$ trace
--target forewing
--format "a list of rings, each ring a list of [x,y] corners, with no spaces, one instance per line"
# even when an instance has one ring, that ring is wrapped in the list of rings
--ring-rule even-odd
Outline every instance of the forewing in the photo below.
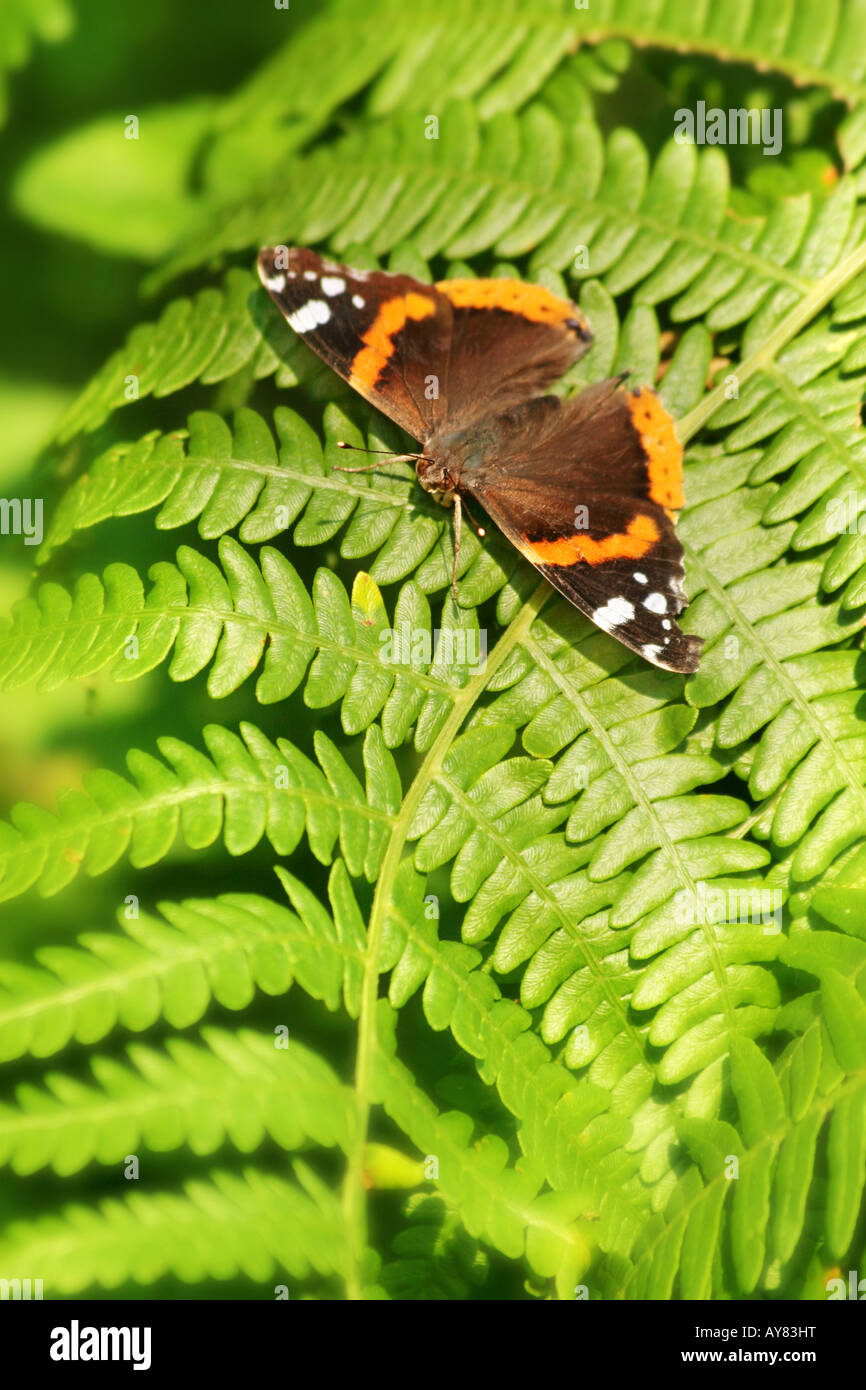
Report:
[[[425,440],[436,426],[438,402],[425,379],[447,358],[451,334],[452,309],[449,301],[434,288],[406,275],[359,271],[324,259],[315,252],[301,248],[267,247],[258,254],[259,277],[288,323],[324,361],[366,399],[418,440]]]
[[[292,328],[357,391],[420,441],[471,425],[540,394],[567,371],[591,342],[590,330],[577,307],[544,289],[515,280],[453,280],[430,286],[405,275],[353,270],[303,248],[269,247],[259,252],[259,277]]]
[[[447,363],[447,377],[440,387],[448,408],[439,428],[455,431],[472,426],[542,394],[584,354],[593,338],[588,325],[577,306],[542,287],[514,279],[443,280],[436,286],[453,307],[453,324]]]

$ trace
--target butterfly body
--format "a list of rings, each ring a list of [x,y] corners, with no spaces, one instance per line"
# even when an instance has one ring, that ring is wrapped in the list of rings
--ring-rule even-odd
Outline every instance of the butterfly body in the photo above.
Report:
[[[671,418],[651,388],[626,389],[622,377],[599,383],[568,400],[543,393],[577,361],[593,338],[578,308],[541,287],[514,280],[445,281],[430,286],[404,275],[356,271],[301,248],[264,248],[259,257],[260,278],[292,328],[357,391],[421,443],[415,469],[420,485],[439,501],[454,504],[458,526],[463,498],[479,504],[521,552],[564,596],[603,629],[658,667],[683,672],[697,670],[701,641],[680,631],[675,618],[684,606],[682,551],[672,521],[682,502],[681,451]]]

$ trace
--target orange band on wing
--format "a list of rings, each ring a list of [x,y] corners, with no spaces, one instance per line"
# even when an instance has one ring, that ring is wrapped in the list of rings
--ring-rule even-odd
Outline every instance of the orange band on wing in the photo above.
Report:
[[[682,485],[682,448],[676,436],[673,420],[652,388],[645,387],[628,395],[626,399],[632,422],[637,430],[647,455],[650,485],[649,494],[652,500],[669,511],[678,511],[684,504]]]
[[[625,532],[612,534],[596,541],[583,532],[551,541],[530,541],[527,537],[522,537],[524,553],[536,563],[567,567],[578,562],[584,562],[594,565],[619,558],[638,559],[645,555],[660,538],[659,530],[653,518],[639,513],[629,524]]]
[[[435,314],[436,304],[432,298],[416,293],[410,293],[384,302],[362,340],[366,346],[355,355],[349,380],[350,385],[361,392],[372,389],[381,372],[394,351],[394,337],[405,325],[408,320],[420,320]]]
[[[477,279],[473,280],[453,280],[438,282],[436,288],[451,301],[455,308],[500,309],[519,314],[532,321],[550,324],[563,324],[569,320],[583,320],[574,305],[557,297],[543,287],[527,285],[516,279]]]

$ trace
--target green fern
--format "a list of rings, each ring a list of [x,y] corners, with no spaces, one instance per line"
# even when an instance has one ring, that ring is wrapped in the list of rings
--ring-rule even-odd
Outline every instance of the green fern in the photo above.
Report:
[[[68,1207],[58,1216],[47,1215],[31,1225],[20,1221],[11,1224],[3,1258],[16,1267],[34,1257],[50,1273],[51,1287],[61,1294],[72,1294],[93,1286],[109,1292],[130,1281],[145,1286],[171,1275],[183,1285],[238,1278],[271,1284],[274,1297],[287,1280],[305,1280],[313,1276],[320,1291],[327,1293],[329,1278],[344,1279],[348,1262],[339,1203],[307,1166],[296,1163],[296,1183],[256,1169],[237,1172],[216,1170],[205,1179],[190,1179],[182,1193],[170,1190],[133,1194],[121,1200],[106,1199],[97,1207]],[[73,1229],[74,1259],[66,1260],[63,1251]]]
[[[350,1148],[353,1113],[350,1094],[317,1056],[296,1043],[281,1054],[270,1039],[243,1034],[204,1033],[210,1052],[183,1039],[168,1040],[163,1054],[135,1044],[129,1051],[135,1071],[107,1058],[92,1058],[95,1086],[86,1086],[70,1076],[48,1074],[45,1093],[21,1089],[18,1109],[4,1115],[4,1149],[0,1159],[19,1173],[31,1173],[48,1164],[66,1176],[94,1161],[114,1166],[141,1144],[161,1153],[185,1145],[198,1154],[216,1151],[227,1137],[242,1153],[256,1149],[266,1132],[285,1148],[296,1148],[305,1141]],[[249,1105],[249,1092],[256,1094],[257,1115]],[[226,1084],[227,1067],[234,1079],[231,1091]]]
[[[129,335],[69,408],[42,466],[56,497],[38,560],[47,573],[0,627],[0,686],[45,695],[69,683],[141,685],[157,708],[121,772],[110,740],[55,808],[20,802],[0,826],[0,899],[79,891],[88,927],[73,946],[31,932],[0,969],[0,1052],[10,1074],[0,1107],[0,1155],[18,1183],[43,1169],[94,1186],[77,1206],[43,1207],[0,1233],[0,1267],[39,1268],[55,1293],[232,1280],[329,1297],[485,1297],[507,1263],[542,1297],[691,1298],[804,1296],[812,1253],[826,1266],[851,1254],[862,1212],[866,1149],[866,946],[863,942],[866,739],[861,697],[866,548],[857,520],[866,507],[866,223],[865,12],[806,0],[769,21],[759,6],[595,0],[587,13],[562,4],[403,6],[334,0],[224,104],[204,165],[201,226],[151,278],[156,287],[194,270],[205,279]],[[259,243],[317,243],[348,259],[437,277],[454,271],[527,275],[579,299],[596,335],[591,352],[557,389],[569,392],[621,370],[658,385],[687,447],[683,536],[691,601],[683,625],[707,638],[700,671],[687,681],[648,667],[554,596],[499,537],[464,538],[455,603],[448,521],[400,463],[372,475],[335,473],[338,440],[398,450],[400,435],[343,388],[278,322],[248,268]],[[826,190],[757,197],[723,153],[607,128],[598,93],[627,87],[634,44],[761,63],[783,79],[816,84],[854,107],[835,123],[842,174]],[[131,1154],[148,1174],[140,1194],[103,1198]],[[368,1207],[397,1215],[402,1228],[387,1248],[373,1249]],[[406,628],[422,639],[407,663],[383,639]],[[291,1178],[271,1172],[272,1145],[295,1154]],[[343,56],[324,80],[313,56],[326,43]],[[13,1064],[53,1056],[40,1082]],[[158,533],[186,528],[171,559]],[[440,139],[422,138],[428,111],[438,113]]]

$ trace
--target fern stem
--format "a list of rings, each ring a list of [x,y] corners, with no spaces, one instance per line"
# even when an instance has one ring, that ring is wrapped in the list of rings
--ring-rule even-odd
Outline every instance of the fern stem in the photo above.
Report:
[[[765,815],[779,803],[786,789],[784,785],[760,802],[749,815],[742,822],[727,833],[730,838],[743,838],[750,832],[754,825],[758,824]]]
[[[364,1166],[370,1111],[370,1080],[376,1037],[376,1011],[379,981],[378,956],[395,877],[401,863],[408,830],[421,799],[433,779],[439,775],[445,757],[453,741],[493,674],[525,636],[553,592],[546,580],[541,582],[499,639],[482,670],[455,696],[453,706],[412,782],[403,801],[398,819],[391,832],[375,889],[368,928],[366,956],[359,1017],[355,1075],[357,1126],[354,1145],[349,1155],[343,1189],[343,1208],[349,1247],[349,1262],[346,1283],[347,1298],[354,1300],[362,1299],[362,1263],[367,1241],[366,1197]]]
[[[739,366],[735,373],[739,388],[757,372],[771,363],[779,351],[828,304],[837,293],[866,266],[866,243],[863,243],[819,281],[779,323],[759,348]],[[703,427],[725,400],[725,384],[723,382],[703,397],[697,406],[677,422],[677,433],[683,445]]]

